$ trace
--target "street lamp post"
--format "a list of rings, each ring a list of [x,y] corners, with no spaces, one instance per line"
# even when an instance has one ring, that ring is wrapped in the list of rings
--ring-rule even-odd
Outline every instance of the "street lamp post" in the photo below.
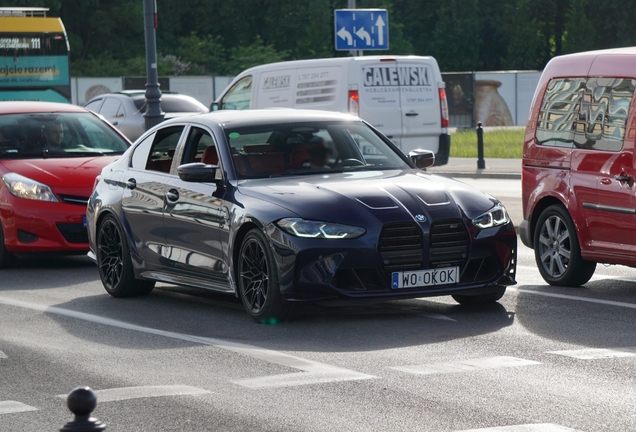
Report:
[[[146,64],[147,76],[146,90],[145,95],[146,99],[145,126],[146,130],[162,122],[164,118],[164,114],[161,109],[161,92],[159,87],[157,65],[156,40],[155,30],[157,26],[156,0],[143,0],[144,17],[145,37]]]

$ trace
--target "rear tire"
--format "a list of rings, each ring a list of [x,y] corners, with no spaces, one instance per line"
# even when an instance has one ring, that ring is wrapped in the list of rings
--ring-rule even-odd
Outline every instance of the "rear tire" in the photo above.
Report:
[[[506,291],[506,286],[498,286],[492,291],[487,293],[476,295],[452,295],[453,299],[462,305],[472,306],[473,305],[482,305],[491,304],[496,302],[502,298]]]
[[[274,257],[264,233],[257,229],[251,229],[244,238],[239,252],[237,266],[237,278],[240,297],[247,313],[258,323],[266,323],[273,324],[288,318],[291,310],[291,305],[282,299],[280,291],[280,283]]]
[[[535,260],[541,275],[548,284],[556,286],[579,286],[587,283],[594,273],[597,263],[583,260],[578,238],[574,224],[566,209],[560,205],[552,205],[544,210],[539,217],[534,234],[534,242]]]
[[[0,224],[0,269],[7,268],[11,267],[15,262],[16,258],[14,254],[8,251],[5,246],[4,239],[4,234],[1,222]]]
[[[107,214],[99,225],[96,234],[96,255],[100,278],[105,289],[112,297],[126,297],[148,295],[153,289],[156,282],[152,281],[135,279],[127,241],[119,224],[113,216]]]

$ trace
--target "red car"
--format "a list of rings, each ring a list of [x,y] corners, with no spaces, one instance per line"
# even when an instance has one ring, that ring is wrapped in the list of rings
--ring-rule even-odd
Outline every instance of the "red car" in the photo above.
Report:
[[[103,167],[117,159],[131,145],[127,139],[103,119],[83,108],[68,104],[37,102],[0,102],[0,216],[0,268],[10,265],[15,257],[15,253],[52,252],[83,253],[89,250],[86,226],[86,206],[97,176]]]
[[[554,58],[545,68],[535,94],[526,131],[523,154],[522,191],[524,206],[524,220],[518,229],[524,245],[534,248],[536,261],[542,277],[551,285],[577,286],[584,284],[592,277],[597,263],[618,264],[636,267],[636,110],[634,102],[636,83],[636,47],[573,54]]]

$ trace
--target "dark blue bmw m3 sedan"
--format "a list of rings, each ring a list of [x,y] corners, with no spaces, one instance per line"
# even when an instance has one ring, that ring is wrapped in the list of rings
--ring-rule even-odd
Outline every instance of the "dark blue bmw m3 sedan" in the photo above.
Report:
[[[517,238],[506,210],[498,200],[467,185],[422,171],[435,162],[433,153],[418,149],[407,155],[373,127],[357,117],[329,112],[285,110],[253,110],[249,111],[223,111],[166,121],[146,132],[120,159],[103,169],[88,204],[87,217],[91,252],[106,291],[116,297],[150,294],[156,281],[226,292],[240,297],[248,314],[258,322],[286,318],[298,302],[351,299],[382,300],[450,295],[461,304],[495,303],[515,281]]]

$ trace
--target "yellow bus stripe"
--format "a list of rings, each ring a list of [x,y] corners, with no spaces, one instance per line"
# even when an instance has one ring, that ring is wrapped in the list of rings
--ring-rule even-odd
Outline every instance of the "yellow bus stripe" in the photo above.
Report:
[[[64,33],[64,28],[60,19],[58,18],[23,17],[0,17],[0,35],[3,33],[39,33],[43,32],[54,33]]]

